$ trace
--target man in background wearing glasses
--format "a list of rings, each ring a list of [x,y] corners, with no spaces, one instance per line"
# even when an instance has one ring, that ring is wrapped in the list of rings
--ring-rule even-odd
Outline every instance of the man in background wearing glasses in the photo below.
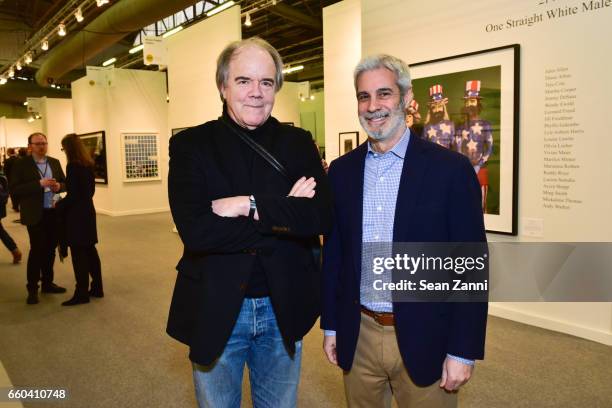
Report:
[[[27,226],[30,243],[30,250],[27,263],[27,287],[28,291],[27,304],[38,304],[38,282],[42,280],[41,293],[63,293],[67,290],[53,283],[53,267],[58,237],[56,210],[54,208],[54,196],[65,189],[65,175],[58,160],[47,155],[48,142],[46,137],[43,133],[35,132],[28,137],[28,146],[31,151],[31,156],[23,158],[14,164],[11,175],[10,188],[13,194],[18,198],[21,209],[21,223]]]

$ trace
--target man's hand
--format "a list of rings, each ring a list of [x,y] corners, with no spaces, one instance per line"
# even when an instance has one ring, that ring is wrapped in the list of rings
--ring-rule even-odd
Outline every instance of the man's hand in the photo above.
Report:
[[[55,182],[55,184],[51,186],[51,190],[55,193],[59,192],[61,189],[61,184],[59,182]]]
[[[301,197],[310,198],[314,197],[315,193],[316,182],[313,176],[307,179],[306,177],[302,177],[296,181],[288,195],[292,197]]]
[[[224,217],[229,217],[248,216],[250,207],[249,196],[234,196],[215,200],[212,201],[212,209],[215,214]]]
[[[41,180],[40,178],[40,183],[41,187],[46,188],[52,188],[56,185],[54,184],[58,184],[55,179],[51,178],[42,178]]]
[[[471,377],[474,367],[460,362],[447,356],[443,363],[442,374],[440,385],[440,387],[448,391],[453,391],[458,390],[460,386],[465,385]]]
[[[323,349],[326,356],[330,363],[336,365],[338,364],[337,360],[336,345],[336,335],[332,336],[324,336]]]

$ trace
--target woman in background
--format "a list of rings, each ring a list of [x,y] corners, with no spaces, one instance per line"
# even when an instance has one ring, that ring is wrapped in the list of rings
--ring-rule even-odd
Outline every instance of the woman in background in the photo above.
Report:
[[[76,280],[76,289],[72,298],[62,303],[63,306],[71,306],[90,302],[88,297],[104,297],[103,290],[100,260],[95,246],[97,242],[96,215],[93,200],[95,185],[93,169],[94,164],[93,160],[87,152],[80,138],[75,134],[68,134],[62,140],[62,149],[67,157],[66,182],[67,196],[55,204],[64,222],[66,244],[70,247],[74,272]],[[89,285],[89,274],[92,278],[91,289],[88,292]]]

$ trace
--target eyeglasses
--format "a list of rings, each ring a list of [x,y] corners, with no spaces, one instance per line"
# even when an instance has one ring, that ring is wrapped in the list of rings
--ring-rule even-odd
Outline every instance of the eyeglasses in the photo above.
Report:
[[[46,142],[39,142],[37,143],[31,143],[32,145],[37,146],[45,146],[49,144]]]

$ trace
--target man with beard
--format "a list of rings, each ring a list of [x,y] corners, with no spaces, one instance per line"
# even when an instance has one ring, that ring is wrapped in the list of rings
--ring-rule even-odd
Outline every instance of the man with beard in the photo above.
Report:
[[[405,111],[406,119],[406,126],[410,129],[412,133],[418,136],[422,137],[423,131],[423,127],[421,123],[421,116],[419,112],[419,105],[415,99],[412,99],[407,107]]]
[[[360,122],[369,137],[369,141],[331,163],[329,174],[334,200],[334,224],[325,242],[323,254],[323,303],[321,327],[325,332],[323,348],[329,361],[343,369],[348,407],[389,407],[392,395],[400,406],[456,407],[457,390],[468,381],[472,373],[475,359],[483,359],[487,311],[487,303],[397,302],[388,291],[376,291],[374,282],[381,277],[390,281],[389,275],[376,275],[368,258],[373,245],[381,245],[386,249],[399,242],[486,242],[483,216],[480,206],[480,189],[468,158],[415,136],[406,126],[404,113],[413,96],[408,66],[402,61],[389,55],[365,57],[356,67],[354,77]]]
[[[486,166],[493,149],[493,137],[491,123],[480,118],[482,107],[480,92],[481,84],[481,80],[471,80],[466,82],[463,111],[466,120],[462,125],[458,127],[456,134],[456,144],[460,152],[469,158],[477,175],[481,188],[483,213],[486,213],[486,202],[489,185],[488,170]]]
[[[454,124],[450,119],[447,109],[448,99],[443,96],[443,89],[442,85],[437,84],[430,87],[429,92],[431,100],[429,103],[429,109],[426,118],[423,137],[432,142],[453,150],[455,149],[454,142],[455,129]]]

